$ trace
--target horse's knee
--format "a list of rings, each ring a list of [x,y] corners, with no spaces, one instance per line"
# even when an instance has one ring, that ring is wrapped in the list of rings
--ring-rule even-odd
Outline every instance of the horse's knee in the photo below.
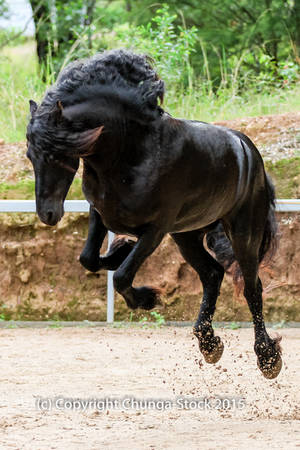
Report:
[[[92,272],[97,272],[100,268],[100,260],[99,255],[96,255],[89,251],[84,249],[80,255],[79,260],[82,266],[86,269]]]
[[[130,288],[131,284],[131,280],[127,277],[125,272],[122,270],[119,269],[114,273],[113,278],[114,288],[115,288],[117,292],[122,293],[126,292],[127,289]]]

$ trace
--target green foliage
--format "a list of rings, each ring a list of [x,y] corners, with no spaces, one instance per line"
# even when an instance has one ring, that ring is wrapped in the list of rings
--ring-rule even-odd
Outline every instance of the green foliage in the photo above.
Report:
[[[300,157],[295,157],[290,159],[283,159],[274,163],[267,161],[265,165],[268,172],[271,176],[275,184],[277,196],[281,198],[297,198],[299,194],[299,185],[300,163]]]
[[[240,325],[239,323],[232,321],[234,322],[231,322],[227,325],[224,327],[227,329],[236,330],[242,327]]]
[[[153,312],[150,312],[150,314],[155,320],[156,325],[159,327],[165,324],[165,320],[163,316],[159,313],[155,311],[151,311]]]
[[[0,0],[0,17],[1,15],[4,19],[5,18],[9,16],[7,4],[6,0]]]
[[[82,0],[73,0],[66,2],[63,0],[57,0],[54,2],[55,6],[55,21],[52,29],[53,34],[52,45],[53,45],[52,52],[48,54],[48,57],[52,57],[52,62],[55,72],[58,73],[62,64],[65,64],[74,57],[79,58],[87,56],[89,55],[88,46],[82,36],[89,32],[85,23],[86,9],[86,2],[82,2]]]
[[[176,0],[168,0],[168,10],[170,15],[176,14],[175,24],[185,23],[186,28],[196,27],[197,42],[195,46],[196,52],[191,55],[190,62],[197,76],[205,76],[209,78],[215,90],[221,85],[227,87],[233,83],[238,81],[241,88],[250,82],[255,86],[257,77],[262,79],[258,83],[259,87],[268,80],[271,71],[271,82],[281,80],[281,68],[292,62],[299,65],[300,45],[300,5],[299,1],[267,0],[260,2],[253,0],[242,0],[238,2],[230,0],[212,0],[208,2],[201,2],[194,0],[183,2]],[[146,26],[152,14],[157,14],[158,4],[148,0],[137,2],[132,2],[132,14],[134,24]],[[143,4],[143,13],[138,14]]]
[[[292,4],[285,4],[280,18],[279,7],[283,0],[270,0],[270,10],[252,1],[248,2],[233,3],[228,0],[213,0],[210,4],[192,0],[183,3],[173,0],[162,6],[146,0],[136,2],[119,0],[114,2],[97,1],[92,21],[86,10],[92,0],[74,0],[67,2],[56,0],[50,28],[45,29],[48,48],[46,62],[41,73],[34,52],[32,41],[15,47],[7,46],[0,56],[0,137],[9,142],[24,140],[28,116],[28,102],[30,98],[39,101],[50,84],[54,82],[59,70],[70,61],[79,57],[90,55],[107,48],[128,47],[136,51],[149,54],[155,61],[156,69],[166,83],[167,91],[165,101],[166,109],[176,116],[209,121],[282,112],[300,110],[299,83],[299,68],[290,44],[293,34],[293,24],[289,27]],[[272,57],[270,32],[275,33],[277,49],[277,58]],[[270,17],[275,20],[274,31],[270,30]]]
[[[46,88],[46,86],[38,74],[36,57],[34,51],[34,45],[32,41],[25,44],[14,47],[6,47],[0,55],[0,122],[1,138],[8,142],[16,142],[25,140],[26,128],[28,122],[29,108],[29,99],[35,99],[39,100],[42,96]]]
[[[190,62],[190,57],[191,53],[195,52],[196,34],[197,31],[195,27],[187,29],[179,25],[174,25],[178,15],[169,13],[169,7],[166,5],[156,11],[156,15],[146,26],[142,25],[137,27],[130,26],[126,29],[120,29],[117,34],[118,38],[122,44],[136,51],[150,55],[155,61],[156,67],[162,78],[170,84],[174,83],[177,85],[188,86],[192,85],[193,72]]]
[[[0,195],[1,199],[34,199],[34,181],[32,180],[23,180],[13,184],[6,183],[4,182],[0,183]]]
[[[233,118],[269,114],[280,112],[299,111],[300,107],[300,84],[290,84],[287,90],[274,86],[271,91],[268,87],[262,88],[260,92],[256,92],[257,88],[248,87],[238,94],[232,89],[222,86],[215,92],[211,92],[208,81],[204,79],[200,82],[193,77],[194,86],[192,91],[174,83],[167,83],[167,93],[164,106],[175,116],[208,121],[224,120]],[[7,47],[0,56],[0,138],[8,142],[24,141],[29,114],[29,99],[33,99],[39,102],[51,80],[45,83],[38,74],[37,65],[33,42],[27,42],[26,44],[14,47]],[[112,45],[116,47],[116,40]],[[286,68],[287,75],[290,68]]]
[[[18,45],[24,44],[30,39],[26,36],[22,35],[19,31],[14,29],[15,28],[5,29],[1,29],[0,27],[0,49],[6,46],[10,46],[10,47]]]
[[[145,326],[149,327],[148,326],[160,327],[164,325],[165,324],[165,320],[163,316],[159,313],[155,311],[151,311],[153,312],[150,312],[150,317],[151,315],[154,319],[154,322],[149,321],[148,318],[149,317],[143,316],[139,321],[139,322],[143,327]]]

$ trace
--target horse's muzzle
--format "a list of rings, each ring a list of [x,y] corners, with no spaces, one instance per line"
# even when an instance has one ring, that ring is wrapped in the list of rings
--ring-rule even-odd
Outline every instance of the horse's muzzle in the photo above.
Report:
[[[40,208],[37,204],[37,212],[39,217],[41,221],[47,225],[52,226],[54,226],[60,221],[64,214],[64,211],[63,204],[54,205],[50,205],[45,202]]]

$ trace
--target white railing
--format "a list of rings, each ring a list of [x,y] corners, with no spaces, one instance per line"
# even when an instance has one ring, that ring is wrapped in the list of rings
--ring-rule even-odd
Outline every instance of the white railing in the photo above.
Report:
[[[36,210],[35,200],[0,200],[0,212],[5,212],[9,213],[18,212],[35,212]],[[300,199],[276,199],[276,210],[280,212],[300,212]],[[66,200],[64,203],[65,212],[89,212],[89,203],[85,200]]]
[[[36,213],[36,207],[35,200],[0,200],[0,212],[7,213]],[[114,299],[113,276],[113,272],[108,270],[107,277],[107,323],[114,323]],[[280,212],[300,212],[300,199],[276,199],[276,210]],[[89,205],[87,201],[83,200],[66,200],[64,203],[65,212],[75,212],[73,213],[89,212]],[[108,247],[109,247],[114,238],[114,233],[109,232],[108,237]]]

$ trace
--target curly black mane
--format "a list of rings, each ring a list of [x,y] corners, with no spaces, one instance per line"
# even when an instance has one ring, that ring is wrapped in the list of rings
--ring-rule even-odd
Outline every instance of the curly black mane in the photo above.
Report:
[[[153,62],[148,56],[135,54],[129,51],[121,50],[113,50],[97,54],[90,59],[80,60],[69,64],[60,74],[57,81],[57,85],[64,91],[73,91],[83,83],[87,85],[99,84],[104,84],[110,82],[119,75],[128,83],[132,85],[137,85],[141,82],[146,80],[157,81],[159,78],[152,66]]]
[[[63,153],[72,151],[74,155],[81,155],[89,149],[96,141],[109,120],[122,120],[126,119],[147,126],[161,117],[163,111],[158,104],[158,98],[162,103],[164,92],[164,84],[152,66],[152,61],[147,55],[139,55],[123,49],[103,52],[84,60],[79,60],[69,64],[60,74],[55,84],[47,91],[43,100],[39,107],[31,100],[31,111],[32,117],[27,130],[27,137],[34,147],[45,154],[50,152]]]
[[[152,66],[153,62],[148,56],[136,54],[129,51],[120,49],[99,53],[88,59],[80,60],[70,63],[60,74],[56,82],[47,92],[37,112],[39,114],[43,114],[51,111],[57,101],[61,101],[63,106],[69,106],[83,101],[83,99],[94,98],[101,93],[105,93],[113,98],[119,97],[119,100],[123,101],[133,102],[132,96],[134,97],[137,104],[152,93],[158,96],[162,103],[164,92],[164,83],[160,80],[158,75]],[[123,94],[127,91],[127,99]]]

